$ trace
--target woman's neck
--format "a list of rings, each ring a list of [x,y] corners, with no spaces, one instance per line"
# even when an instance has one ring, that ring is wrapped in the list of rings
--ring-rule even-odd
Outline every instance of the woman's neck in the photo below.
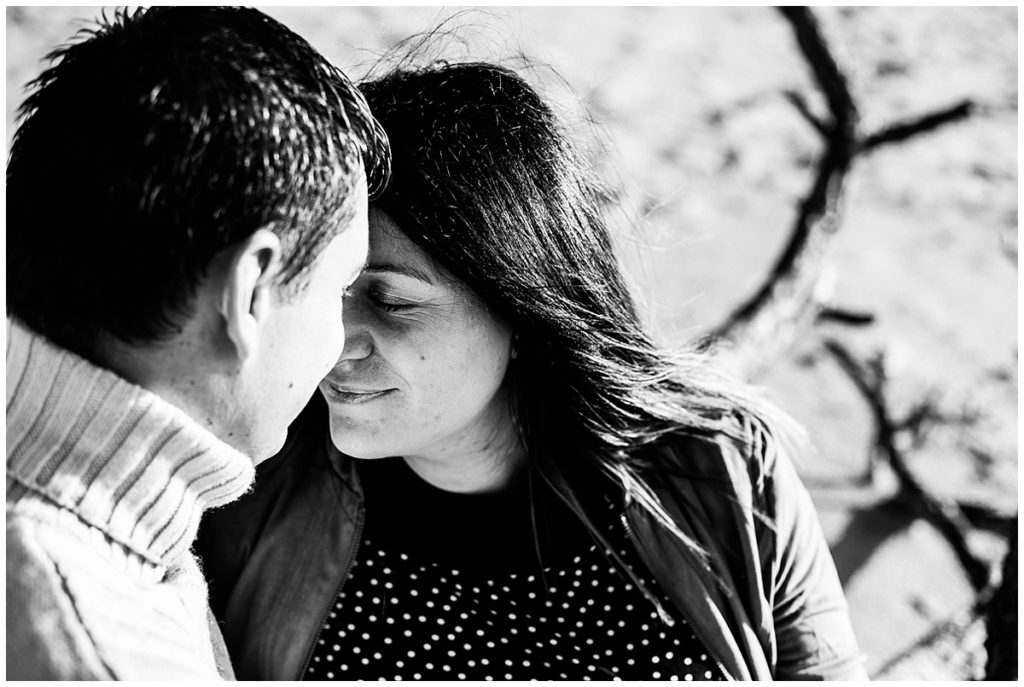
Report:
[[[501,490],[507,485],[525,460],[525,452],[506,400],[497,400],[462,433],[429,450],[407,455],[403,457],[411,469],[425,481],[442,490],[459,493],[485,493]]]

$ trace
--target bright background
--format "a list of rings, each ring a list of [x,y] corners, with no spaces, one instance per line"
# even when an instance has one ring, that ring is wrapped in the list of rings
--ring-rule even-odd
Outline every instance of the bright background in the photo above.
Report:
[[[1017,509],[1017,8],[879,8],[816,9],[858,101],[866,130],[972,98],[984,107],[979,115],[860,160],[849,178],[843,227],[833,249],[838,303],[877,315],[876,324],[861,331],[822,327],[758,380],[773,398],[808,426],[822,454],[815,463],[800,466],[816,502],[847,591],[856,630],[875,678],[956,678],[974,675],[982,658],[978,624],[963,615],[973,596],[952,554],[933,528],[886,502],[892,488],[883,475],[872,487],[860,483],[873,430],[868,410],[831,358],[821,350],[821,331],[837,337],[863,356],[884,349],[892,368],[891,398],[898,409],[934,390],[945,409],[980,409],[984,418],[972,429],[938,429],[924,447],[911,453],[914,472],[937,494]],[[571,86],[548,91],[583,142],[597,152],[599,166],[621,189],[618,243],[656,333],[667,346],[683,344],[719,321],[760,283],[787,233],[812,170],[819,139],[780,94],[792,88],[816,98],[786,22],[770,8],[564,8],[524,7],[469,12],[453,19],[449,56],[500,61],[520,53],[551,67]],[[356,78],[396,41],[436,26],[456,10],[418,7],[266,8]],[[25,82],[38,73],[43,55],[99,14],[99,8],[8,7],[7,11],[7,141]],[[1001,556],[1000,540],[980,535],[974,543],[984,555]],[[530,77],[550,88],[552,72],[538,67]]]

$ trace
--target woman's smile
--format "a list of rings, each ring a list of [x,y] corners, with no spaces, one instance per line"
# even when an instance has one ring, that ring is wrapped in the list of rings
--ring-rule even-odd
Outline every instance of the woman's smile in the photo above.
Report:
[[[345,404],[365,404],[384,397],[398,390],[393,388],[385,389],[372,389],[351,387],[341,383],[324,380],[322,388],[328,401]]]
[[[337,449],[355,458],[377,458],[400,455],[409,460],[447,458],[467,451],[493,453],[501,463],[507,447],[493,448],[494,436],[512,437],[504,381],[509,364],[512,332],[507,324],[498,318],[476,294],[450,274],[404,234],[390,216],[373,209],[370,222],[370,253],[366,269],[346,293],[344,304],[345,348],[331,373],[323,381],[320,388],[330,407],[331,432]],[[466,468],[463,461],[451,465],[452,472],[463,474]]]

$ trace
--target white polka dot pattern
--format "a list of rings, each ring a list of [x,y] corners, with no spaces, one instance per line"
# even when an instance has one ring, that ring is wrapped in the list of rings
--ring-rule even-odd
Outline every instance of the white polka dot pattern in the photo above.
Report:
[[[669,627],[659,617],[652,603],[610,563],[604,552],[593,546],[566,564],[537,574],[471,577],[461,571],[420,560],[406,553],[391,551],[365,539],[349,578],[322,627],[305,677],[309,679],[474,680],[551,679],[700,680],[721,679],[720,673],[685,621]],[[640,578],[653,589],[658,589],[643,573]]]

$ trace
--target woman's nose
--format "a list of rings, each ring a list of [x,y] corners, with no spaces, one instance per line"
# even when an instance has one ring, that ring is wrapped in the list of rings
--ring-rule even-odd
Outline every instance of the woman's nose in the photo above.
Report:
[[[343,312],[343,319],[345,335],[345,341],[343,350],[338,362],[342,363],[348,361],[355,362],[369,357],[373,350],[373,343],[371,333],[362,316],[362,308],[355,304],[350,307],[346,302]]]

